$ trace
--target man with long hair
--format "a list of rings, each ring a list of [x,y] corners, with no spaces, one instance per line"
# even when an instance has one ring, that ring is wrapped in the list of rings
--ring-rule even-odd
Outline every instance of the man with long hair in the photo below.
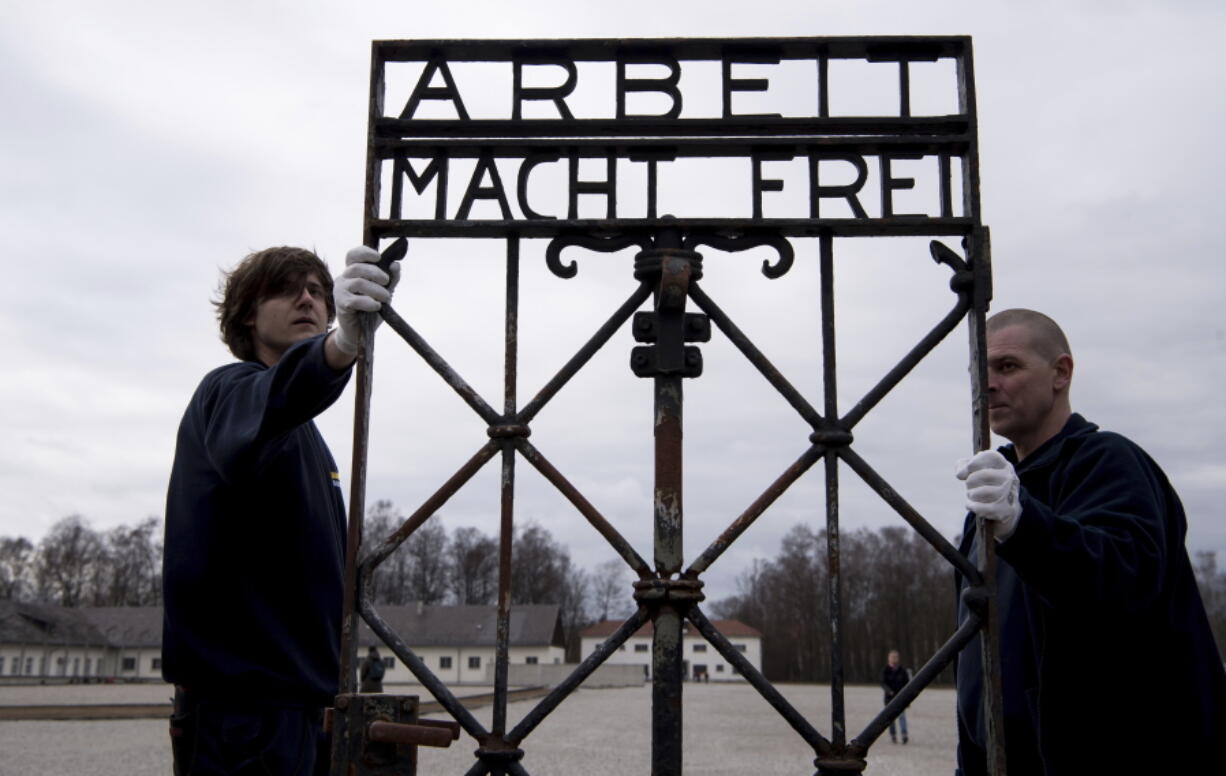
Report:
[[[163,677],[177,687],[171,733],[176,776],[326,773],[328,762],[321,725],[322,708],[330,705],[338,690],[346,522],[337,466],[312,419],[337,400],[350,376],[362,336],[362,316],[389,302],[400,270],[396,264],[387,273],[375,265],[380,255],[366,246],[350,250],[344,272],[334,282],[322,260],[303,248],[275,247],[251,254],[225,276],[216,306],[222,339],[238,360],[207,373],[191,399],[180,425],[167,498],[163,577],[164,596]]]

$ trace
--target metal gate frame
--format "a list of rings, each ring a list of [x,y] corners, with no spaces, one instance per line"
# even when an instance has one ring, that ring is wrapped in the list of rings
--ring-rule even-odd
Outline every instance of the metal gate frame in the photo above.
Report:
[[[372,56],[364,242],[372,248],[391,238],[385,262],[404,255],[406,237],[500,237],[506,240],[505,355],[503,409],[493,408],[389,305],[379,314],[486,423],[489,440],[379,546],[362,547],[374,341],[369,328],[358,361],[339,710],[354,698],[358,618],[366,622],[479,746],[470,774],[525,774],[522,744],[537,725],[648,620],[654,624],[652,774],[678,776],[682,773],[682,620],[688,620],[813,749],[818,774],[861,773],[870,747],[889,725],[980,631],[991,773],[1005,774],[994,592],[995,561],[990,522],[976,525],[985,537],[976,563],[963,556],[852,449],[854,426],[966,317],[969,322],[974,451],[988,447],[984,318],[991,296],[989,236],[980,220],[977,127],[970,37],[496,41],[375,41]],[[702,611],[701,575],[784,491],[820,460],[824,463],[832,649],[832,734],[819,733],[711,623]],[[844,713],[838,478],[840,458],[967,579],[969,618],[861,732],[848,741]],[[935,154],[942,164],[940,217],[892,215],[885,191],[881,217],[829,218],[763,218],[758,207],[751,219],[676,219],[658,216],[652,188],[645,219],[578,219],[577,194],[602,193],[615,213],[617,187],[577,181],[578,158],[609,158],[610,179],[615,158],[646,162],[653,182],[658,161],[686,157],[753,156],[755,192],[779,190],[761,176],[760,161],[806,154],[880,156],[888,179],[888,159]],[[517,452],[562,493],[635,573],[635,613],[513,728],[507,728],[511,545]],[[493,723],[486,730],[386,622],[365,592],[370,573],[496,455],[501,460],[501,508]],[[682,381],[702,374],[701,351],[687,342],[708,341],[712,322],[811,427],[810,446],[686,568],[682,554]],[[655,428],[654,563],[647,562],[529,440],[533,418],[620,328],[633,320],[632,371],[653,379]],[[953,307],[847,414],[838,416],[833,279],[835,237],[960,236],[965,259],[939,241],[930,242],[931,258],[952,270]],[[761,268],[768,278],[780,278],[795,261],[789,237],[818,237],[821,284],[824,406],[820,413],[755,346],[701,286],[703,245],[725,252],[770,245],[779,257]],[[568,246],[613,253],[637,245],[633,292],[529,402],[518,407],[517,364],[520,240],[550,238],[545,260],[555,276],[572,278],[579,268],[560,259]],[[437,165],[449,158],[478,159],[497,186],[470,185],[464,200],[504,198],[493,158],[523,157],[525,165],[564,159],[560,147],[570,156],[571,182],[569,218],[548,218],[527,209],[530,219],[469,220],[464,205],[455,220],[444,219],[446,176]],[[819,71],[819,116],[803,119],[730,115],[730,90],[763,91],[766,81],[731,78],[734,63],[776,63],[783,59],[813,59]],[[832,117],[828,110],[829,63],[833,58],[898,63],[899,108],[897,117]],[[510,62],[515,69],[515,116],[511,119],[468,119],[447,62]],[[565,108],[564,97],[581,60],[618,63],[617,119],[574,119]],[[941,58],[956,61],[960,107],[956,116],[912,117],[908,65]],[[722,119],[680,119],[679,61],[717,60],[723,63],[725,115]],[[401,118],[384,117],[384,66],[405,61],[427,63]],[[357,723],[334,740],[332,774],[399,772],[355,763],[355,740],[364,734]],[[401,218],[405,177],[421,194],[433,178],[440,202],[435,220]],[[626,94],[653,90],[673,96],[674,109],[660,116],[627,116]],[[569,74],[562,87],[523,88],[520,67],[554,63]],[[450,100],[463,120],[414,119],[421,100]],[[560,119],[521,119],[518,105],[527,100],[550,100],[559,106]],[[961,159],[962,215],[953,216],[949,179],[951,158]],[[666,67],[671,77],[630,79],[626,65],[644,63]],[[383,164],[393,164],[390,218],[380,218]],[[408,159],[432,160],[419,175]],[[691,300],[702,313],[685,312]],[[653,312],[638,310],[650,298]]]

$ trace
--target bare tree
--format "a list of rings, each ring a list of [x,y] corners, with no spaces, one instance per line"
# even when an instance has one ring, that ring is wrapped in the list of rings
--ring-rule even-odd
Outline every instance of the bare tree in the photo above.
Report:
[[[408,599],[430,605],[442,603],[447,596],[449,576],[448,537],[438,515],[432,515],[408,537],[401,549],[406,552],[409,566]]]
[[[453,532],[449,546],[451,577],[451,593],[457,604],[487,605],[493,603],[496,597],[498,572],[498,542],[474,527],[460,527]]]
[[[1219,572],[1217,568],[1216,553],[1211,551],[1200,551],[1196,553],[1195,575],[1210,624],[1220,653],[1226,658],[1226,572]]]
[[[512,581],[511,602],[521,604],[550,603],[559,605],[561,622],[566,641],[567,659],[577,660],[580,644],[579,633],[588,623],[586,612],[589,593],[589,581],[585,572],[573,566],[567,549],[555,541],[549,531],[536,523],[531,522],[521,530],[517,525],[512,544]]]
[[[409,571],[408,559],[402,545],[378,566],[367,581],[369,595],[374,602],[382,604],[401,604],[405,602]],[[364,548],[372,548],[382,544],[400,525],[403,519],[391,500],[379,500],[368,510],[364,525],[363,544]]]
[[[32,575],[35,558],[34,545],[25,537],[0,537],[0,600],[26,600],[33,592]]]
[[[81,516],[73,515],[56,522],[39,544],[35,576],[38,588],[38,594],[41,599],[65,606],[76,606],[88,601],[95,565],[102,555],[103,545],[97,533],[92,530]]]
[[[614,558],[599,564],[595,569],[591,579],[591,593],[594,618],[598,621],[602,621],[627,616],[633,607],[632,587],[628,580],[628,567],[622,559]]]
[[[847,681],[876,682],[887,651],[898,648],[910,665],[922,664],[952,634],[954,626],[952,571],[944,559],[914,532],[902,527],[888,527],[876,532],[864,529],[841,534],[839,562],[842,597],[843,665]],[[738,594],[712,604],[712,610],[719,616],[741,620],[763,632],[763,670],[772,680],[829,681],[832,668],[828,565],[825,533],[797,525],[785,536],[775,559],[759,561],[738,580]]]
[[[158,538],[160,534],[160,521],[153,516],[132,527],[121,525],[102,535],[100,549],[93,563],[91,577],[92,601],[95,605],[110,606],[132,606],[155,605],[161,601],[160,569],[162,548]]]

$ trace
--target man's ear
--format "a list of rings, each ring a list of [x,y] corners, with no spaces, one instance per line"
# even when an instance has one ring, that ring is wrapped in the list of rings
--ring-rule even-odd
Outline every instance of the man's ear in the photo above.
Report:
[[[1055,372],[1053,387],[1058,391],[1064,391],[1068,389],[1073,375],[1074,367],[1074,362],[1070,354],[1062,354],[1056,360],[1053,365]]]

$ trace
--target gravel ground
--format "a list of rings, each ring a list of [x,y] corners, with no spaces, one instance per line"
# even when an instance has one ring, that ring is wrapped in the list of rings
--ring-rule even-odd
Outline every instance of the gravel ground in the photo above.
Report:
[[[684,689],[685,772],[710,776],[812,775],[814,754],[748,684],[687,684]],[[632,688],[581,690],[571,696],[526,739],[523,766],[535,776],[650,774],[650,686]],[[0,776],[54,776],[87,773],[99,776],[140,776],[171,773],[165,720],[117,720],[81,722],[16,721],[0,723]],[[908,712],[912,739],[908,745],[893,745],[883,736],[868,754],[868,776],[948,776],[954,770],[954,701],[951,689],[926,690]],[[170,694],[166,685],[122,685],[116,686],[0,687],[0,704],[134,703],[165,700]],[[448,749],[421,749],[419,773],[425,776],[461,776],[473,762],[473,742],[466,735]],[[781,692],[827,737],[830,730],[830,695],[828,687],[817,685],[780,685]],[[853,737],[879,709],[882,695],[877,687],[848,687],[845,694],[848,734]],[[510,704],[508,713],[512,725],[540,700]],[[392,685],[387,690],[400,694],[419,693],[421,688]],[[474,711],[483,724],[489,725],[490,706]],[[455,688],[458,696],[486,688]]]

